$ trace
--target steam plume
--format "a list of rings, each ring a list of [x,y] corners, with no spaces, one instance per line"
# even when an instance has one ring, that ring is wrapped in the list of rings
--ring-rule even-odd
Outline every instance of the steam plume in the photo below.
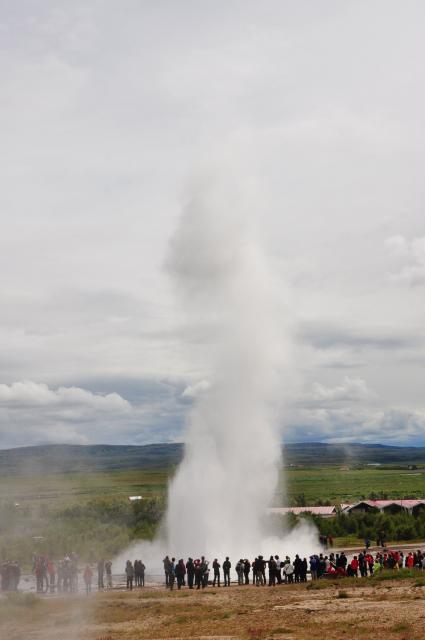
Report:
[[[119,557],[116,562],[122,566],[128,556],[147,558],[151,576],[162,577],[162,559],[166,553],[184,558],[205,555],[210,559],[230,556],[233,562],[242,556],[252,559],[258,554],[308,554],[318,549],[315,529],[304,522],[281,540],[263,527],[265,510],[274,497],[281,460],[281,442],[278,424],[281,397],[288,385],[288,325],[281,300],[282,285],[276,283],[260,246],[251,205],[220,179],[219,183],[199,184],[184,211],[171,243],[167,264],[179,296],[189,334],[187,343],[191,364],[198,374],[182,396],[195,399],[187,422],[185,456],[169,488],[168,510],[163,528],[155,541],[138,543]]]
[[[253,220],[245,203],[229,189],[203,184],[185,209],[172,241],[168,265],[187,313],[189,326],[203,328],[211,343],[207,351],[209,385],[204,385],[189,415],[184,459],[170,487],[167,526],[169,548],[182,555],[209,553],[219,556],[244,553],[258,554],[264,535],[261,525],[265,510],[274,496],[281,459],[281,447],[275,412],[277,393],[284,385],[284,380],[279,380],[278,372],[286,358],[285,331],[282,316],[277,307],[279,296],[265,258],[256,240]]]

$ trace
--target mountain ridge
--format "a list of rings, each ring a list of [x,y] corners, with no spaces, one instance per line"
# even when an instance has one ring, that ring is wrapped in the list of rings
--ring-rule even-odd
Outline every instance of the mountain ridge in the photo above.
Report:
[[[124,445],[96,444],[92,445],[58,444],[37,445],[0,450],[0,476],[15,475],[26,475],[87,472],[100,471],[113,471],[129,469],[158,469],[176,465],[183,459],[184,443],[157,443],[145,445]],[[285,465],[294,465],[373,464],[407,464],[425,463],[425,447],[406,447],[379,444],[307,442],[309,443],[286,443],[283,447]]]

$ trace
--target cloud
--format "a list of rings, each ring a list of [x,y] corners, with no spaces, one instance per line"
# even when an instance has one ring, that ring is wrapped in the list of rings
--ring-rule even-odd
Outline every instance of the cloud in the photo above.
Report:
[[[59,409],[66,409],[72,407],[76,410],[84,411],[88,410],[105,411],[115,413],[125,413],[131,409],[130,404],[118,394],[114,393],[104,395],[94,394],[78,387],[60,387],[54,391],[45,384],[28,381],[15,382],[10,385],[0,384],[0,408],[8,407],[15,408],[23,407],[27,408],[36,407],[45,407]]]
[[[407,264],[403,264],[398,272],[391,274],[392,281],[406,284],[410,286],[425,285],[425,236],[412,238],[409,242],[404,236],[400,236],[389,237],[385,243],[394,256],[401,258]]]
[[[288,3],[272,0],[265,7],[255,2],[128,2],[123,12],[117,3],[48,0],[0,3],[2,99],[0,103],[1,174],[0,295],[0,383],[5,384],[0,444],[60,441],[143,442],[179,437],[191,394],[199,392],[192,381],[210,379],[205,352],[215,349],[214,318],[207,295],[203,327],[194,329],[176,309],[174,294],[163,265],[179,212],[186,204],[188,186],[203,165],[229,166],[229,179],[249,195],[256,192],[257,235],[274,266],[281,291],[293,284],[289,314],[282,312],[281,326],[287,326],[287,314],[300,319],[301,357],[293,361],[293,376],[305,389],[320,381],[307,409],[340,409],[345,400],[318,400],[319,395],[350,397],[357,406],[373,399],[355,400],[356,389],[330,377],[343,368],[351,379],[367,380],[387,409],[395,404],[421,412],[424,394],[418,382],[424,343],[423,161],[425,145],[425,85],[417,80],[423,75],[425,3],[416,2],[405,12],[394,3],[386,4],[385,25],[377,37],[375,25],[382,22],[382,3]],[[195,269],[193,286],[198,291],[208,279],[202,246],[194,246],[189,236],[179,237],[185,259],[175,266],[181,277]],[[212,255],[226,272],[234,257],[225,251],[226,237],[213,236]],[[227,230],[243,239],[246,216],[243,211],[239,227]],[[16,380],[33,380],[36,389],[13,387]],[[191,222],[203,224],[195,201]],[[255,307],[250,312],[261,331]]]
[[[366,327],[343,326],[333,323],[325,323],[320,322],[301,322],[299,329],[298,338],[318,349],[334,349],[340,347],[344,347],[358,350],[369,349],[386,350],[403,349],[418,345],[423,339],[413,335],[407,335],[403,332],[395,330],[388,331],[388,327],[384,326],[380,329],[372,330]]]
[[[308,390],[301,394],[288,406],[283,425],[283,437],[285,441],[293,441],[362,442],[390,444],[408,444],[425,445],[425,409],[421,407],[411,409],[401,406],[384,405],[380,396],[372,390],[364,379],[346,376],[339,384],[329,385],[313,382]]]
[[[334,442],[356,442],[392,444],[410,444],[425,445],[425,411],[410,411],[402,408],[382,409],[371,409],[353,406],[338,408],[320,408],[299,410],[292,414],[292,421],[285,427],[284,436],[287,441],[302,441],[306,440]]]
[[[34,444],[43,444],[56,442],[85,444],[96,443],[140,443],[175,440],[181,432],[182,423],[181,408],[179,404],[170,400],[173,396],[158,398],[149,386],[143,398],[131,403],[116,392],[98,393],[79,387],[65,387],[51,388],[47,384],[30,381],[23,381],[0,385],[0,440],[2,448]]]
[[[210,389],[211,385],[209,381],[204,379],[200,381],[193,384],[187,386],[182,393],[182,397],[187,398],[195,398],[204,392]]]
[[[392,236],[386,239],[385,243],[387,248],[395,255],[404,256],[408,254],[408,243],[405,237],[400,235],[395,235],[397,236]]]
[[[356,402],[371,398],[372,393],[367,386],[366,381],[360,378],[352,378],[345,376],[341,384],[334,387],[329,387],[317,382],[313,383],[313,387],[311,392],[308,397],[313,401],[320,403],[326,403],[338,401],[350,402],[354,401]]]

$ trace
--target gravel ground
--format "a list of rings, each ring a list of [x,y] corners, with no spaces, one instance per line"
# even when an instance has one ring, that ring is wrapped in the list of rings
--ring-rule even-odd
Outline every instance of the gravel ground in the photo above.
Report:
[[[242,639],[289,639],[378,638],[412,640],[422,640],[425,636],[425,574],[413,580],[392,580],[372,585],[369,581],[341,581],[312,588],[311,584],[256,588],[252,586],[214,589],[210,587],[203,591],[175,591],[171,593],[160,587],[148,587],[130,592],[115,590],[86,597],[80,594],[67,597],[33,599],[29,603],[0,602],[0,637],[10,640],[146,640],[187,638],[211,640]]]

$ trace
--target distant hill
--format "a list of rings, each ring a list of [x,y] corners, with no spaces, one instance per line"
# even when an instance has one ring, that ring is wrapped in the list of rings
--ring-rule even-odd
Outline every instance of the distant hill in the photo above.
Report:
[[[299,464],[303,465],[320,464],[324,465],[331,464],[343,464],[352,465],[357,463],[366,464],[407,464],[425,463],[425,447],[411,447],[391,446],[379,444],[364,444],[356,443],[334,444],[316,442],[288,444],[284,446],[284,452],[285,464]]]
[[[0,450],[0,476],[15,474],[28,474],[28,475],[101,471],[142,468],[146,469],[163,468],[178,464],[183,456],[183,443],[173,444],[156,444],[141,446],[119,445],[51,445],[23,447],[6,450]]]
[[[180,443],[165,444],[139,446],[123,445],[51,445],[24,447],[0,451],[0,477],[15,474],[28,474],[28,475],[101,471],[142,468],[147,469],[164,468],[178,464],[182,458],[184,445]],[[343,464],[352,465],[357,463],[366,464],[425,464],[425,447],[401,447],[376,444],[360,444],[294,443],[283,446],[285,465],[322,465]]]

